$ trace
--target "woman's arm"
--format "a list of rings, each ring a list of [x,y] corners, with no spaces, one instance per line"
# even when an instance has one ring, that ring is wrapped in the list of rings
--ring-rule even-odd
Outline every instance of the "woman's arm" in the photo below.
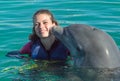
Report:
[[[11,57],[18,58],[20,59],[25,57],[20,54],[26,54],[30,55],[31,53],[31,44],[33,43],[29,42],[23,46],[21,50],[13,51],[8,52],[6,55],[7,57]]]
[[[23,54],[31,54],[31,48],[32,42],[29,42],[21,48],[20,53]]]

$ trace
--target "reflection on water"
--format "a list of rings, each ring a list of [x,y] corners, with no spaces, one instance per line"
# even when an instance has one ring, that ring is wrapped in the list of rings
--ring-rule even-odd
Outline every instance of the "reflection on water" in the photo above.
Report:
[[[20,60],[17,62],[22,61],[23,63],[24,64],[17,66],[13,66],[7,67],[1,70],[2,74],[3,74],[5,75],[10,77],[6,77],[6,80],[9,79],[7,80],[11,79],[13,81],[119,81],[120,77],[120,68],[109,69],[105,68],[103,69],[84,67],[83,69],[82,67],[80,68],[73,67],[70,63],[69,65],[69,61],[65,62],[61,61],[40,61],[28,59],[26,59],[22,60],[24,59]]]

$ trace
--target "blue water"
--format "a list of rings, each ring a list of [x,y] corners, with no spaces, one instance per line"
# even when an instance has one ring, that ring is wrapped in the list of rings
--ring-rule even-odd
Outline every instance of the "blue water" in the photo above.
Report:
[[[90,0],[92,1],[86,0],[70,0],[68,1],[62,0],[16,0],[0,0],[0,71],[1,69],[0,76],[0,81],[78,81],[94,81],[92,80],[83,80],[77,77],[77,75],[72,75],[73,73],[70,71],[62,70],[68,68],[67,64],[66,66],[60,68],[53,71],[53,67],[49,66],[50,69],[45,70],[37,69],[39,64],[35,65],[36,64],[35,62],[28,59],[18,59],[5,57],[5,54],[10,51],[17,50],[19,50],[23,45],[29,41],[28,38],[29,34],[31,34],[32,30],[32,17],[34,13],[35,12],[40,9],[49,9],[54,15],[60,26],[64,27],[75,23],[87,24],[93,26],[94,26],[108,33],[114,40],[119,48],[120,48],[120,0]],[[110,81],[120,81],[119,76],[117,76],[117,79],[113,80],[109,80]],[[63,76],[63,72],[67,72],[65,76]],[[48,62],[48,64],[44,64],[45,66],[49,64]],[[26,68],[29,66],[31,68]],[[32,73],[33,74],[35,75],[33,77]],[[107,80],[103,80],[103,81],[107,81]],[[70,78],[73,77],[74,76],[74,78]],[[41,67],[44,68],[46,67]]]

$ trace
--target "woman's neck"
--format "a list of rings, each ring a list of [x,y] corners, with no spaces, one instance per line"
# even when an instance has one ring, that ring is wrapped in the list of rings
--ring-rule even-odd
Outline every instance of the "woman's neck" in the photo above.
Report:
[[[46,50],[50,50],[50,49],[53,44],[55,40],[55,36],[53,35],[48,36],[50,37],[40,38],[41,42],[42,43]]]

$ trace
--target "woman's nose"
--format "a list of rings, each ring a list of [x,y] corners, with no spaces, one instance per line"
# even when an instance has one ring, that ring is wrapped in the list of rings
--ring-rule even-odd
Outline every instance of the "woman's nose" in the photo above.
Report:
[[[36,27],[40,28],[40,29],[44,27],[44,25],[43,24],[38,22],[38,23],[35,24]]]
[[[39,23],[39,28],[44,28],[44,24],[43,23]]]

